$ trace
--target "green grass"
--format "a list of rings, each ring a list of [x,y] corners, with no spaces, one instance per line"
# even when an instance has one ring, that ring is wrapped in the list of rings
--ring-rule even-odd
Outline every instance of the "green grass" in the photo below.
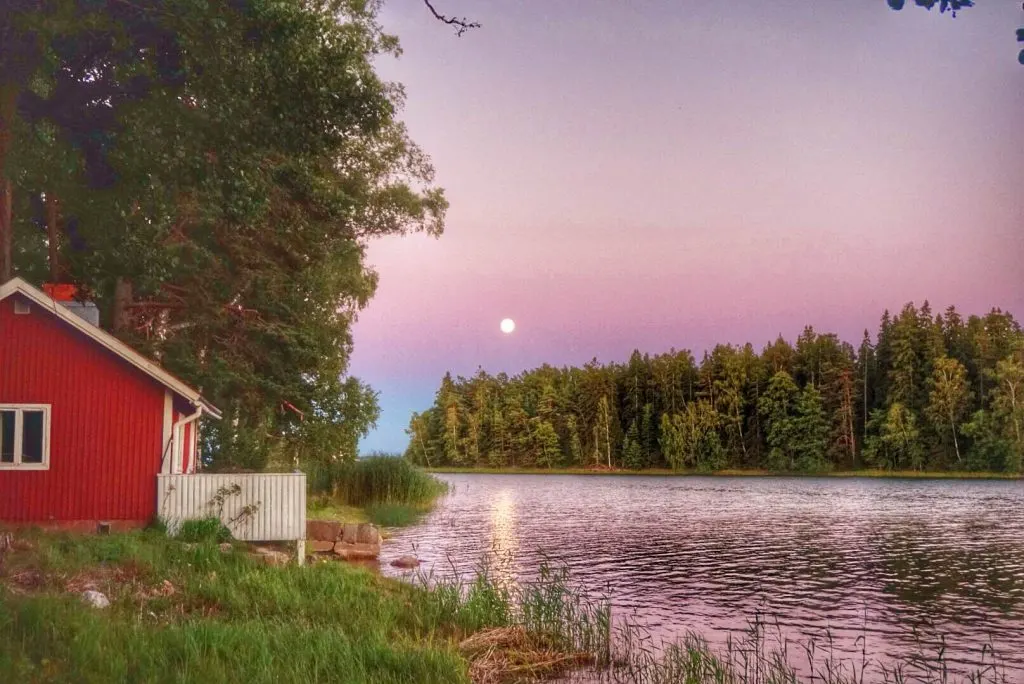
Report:
[[[369,504],[364,510],[369,521],[380,527],[405,527],[415,524],[432,508],[428,505],[417,505],[397,503]]]
[[[352,523],[370,522],[366,509],[361,507],[352,506],[338,502],[326,496],[312,497],[308,498],[307,512],[309,519],[335,520]]]
[[[941,479],[989,479],[1012,480],[1021,479],[1022,475],[1018,473],[1010,473],[975,471],[897,471],[868,469],[849,471],[835,471],[816,473],[785,472],[781,473],[758,469],[729,469],[714,471],[655,469],[636,470],[616,469],[558,468],[482,468],[456,467],[433,467],[425,470],[430,473],[522,474],[557,475],[595,475],[672,476],[687,477],[702,476],[725,477],[823,477],[846,478]]]
[[[335,682],[468,682],[468,665],[457,649],[458,639],[466,633],[462,625],[480,625],[487,619],[462,615],[464,603],[339,563],[323,563],[308,567],[267,567],[239,549],[225,555],[212,541],[185,544],[149,531],[119,535],[87,537],[34,534],[17,537],[33,549],[8,552],[0,585],[0,670],[4,681],[31,682]],[[106,611],[88,608],[78,596],[86,587],[105,592],[113,603]]]

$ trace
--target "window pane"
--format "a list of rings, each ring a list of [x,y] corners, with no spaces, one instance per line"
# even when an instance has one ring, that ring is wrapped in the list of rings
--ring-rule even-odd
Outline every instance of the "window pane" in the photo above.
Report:
[[[22,463],[39,464],[43,463],[44,412],[37,410],[25,410],[23,416]]]
[[[16,413],[13,411],[0,411],[0,462],[7,463],[13,463],[14,457],[15,423]]]

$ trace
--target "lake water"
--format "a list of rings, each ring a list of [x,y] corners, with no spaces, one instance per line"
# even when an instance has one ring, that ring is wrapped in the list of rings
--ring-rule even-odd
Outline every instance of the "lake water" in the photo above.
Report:
[[[984,645],[994,646],[1012,681],[1024,681],[1024,484],[1010,481],[890,480],[874,479],[512,475],[442,475],[454,489],[422,524],[399,532],[382,549],[382,566],[387,574],[401,575],[386,562],[410,551],[425,561],[423,571],[444,575],[456,568],[469,573],[487,554],[496,553],[505,563],[503,573],[528,578],[546,556],[567,563],[574,580],[611,596],[614,616],[632,613],[659,637],[672,637],[697,629],[714,644],[723,644],[727,634],[742,632],[756,614],[767,616],[789,640],[831,637],[837,654],[860,658],[862,644],[878,662],[922,653],[921,641],[943,633],[946,661],[956,665],[979,663]]]

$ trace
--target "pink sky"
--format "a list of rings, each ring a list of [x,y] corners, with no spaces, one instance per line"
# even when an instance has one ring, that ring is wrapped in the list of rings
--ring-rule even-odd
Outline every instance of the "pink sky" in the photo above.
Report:
[[[480,20],[485,26],[458,39],[430,17],[418,0],[387,3],[383,23],[403,40],[404,56],[379,65],[385,77],[405,83],[408,99],[404,118],[414,139],[430,154],[451,203],[444,237],[417,236],[373,242],[368,259],[381,275],[378,294],[357,323],[351,372],[381,391],[382,420],[362,449],[403,450],[409,414],[427,407],[445,370],[469,376],[477,367],[513,373],[539,365],[624,360],[633,348],[655,353],[673,346],[700,352],[717,341],[766,343],[780,333],[792,340],[806,323],[856,342],[865,326],[875,330],[881,310],[928,298],[936,310],[953,303],[968,314],[999,306],[1024,316],[1024,67],[1017,64],[1014,31],[1024,24],[1020,3],[1005,0],[964,11],[956,18],[911,7],[896,14],[882,0],[693,2],[589,0],[534,2],[435,0],[439,10]],[[503,337],[497,323],[507,315],[518,322],[515,334]]]

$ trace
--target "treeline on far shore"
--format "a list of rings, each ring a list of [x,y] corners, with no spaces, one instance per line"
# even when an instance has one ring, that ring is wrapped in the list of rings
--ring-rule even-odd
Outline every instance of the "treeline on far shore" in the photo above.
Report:
[[[909,302],[895,317],[886,310],[874,338],[867,329],[857,346],[806,327],[794,344],[780,337],[759,351],[752,345],[718,344],[697,361],[688,349],[651,356],[634,350],[627,363],[600,364],[596,359],[580,367],[558,368],[547,365],[512,377],[480,371],[471,378],[444,376],[432,407],[411,416],[407,459],[431,467],[530,468],[586,467],[715,471],[728,468],[813,472],[860,469],[1019,472],[1024,454],[1024,332],[1010,313],[997,309],[965,320],[954,307],[935,315],[926,301],[920,308]]]

